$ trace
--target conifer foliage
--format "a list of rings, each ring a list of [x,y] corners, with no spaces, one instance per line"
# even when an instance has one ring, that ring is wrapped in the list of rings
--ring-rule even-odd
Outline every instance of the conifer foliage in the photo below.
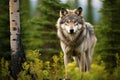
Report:
[[[10,59],[10,54],[9,56],[10,49],[9,45],[10,47],[9,42],[10,44],[9,37],[10,39],[9,34],[10,36],[9,31],[9,13],[8,15],[9,9],[9,1],[7,0],[0,0],[0,57],[1,59],[4,55],[5,59]]]
[[[38,32],[40,33],[35,35],[39,35],[39,40],[38,38],[39,42],[38,40],[39,44],[39,46],[41,53],[47,54],[46,53],[50,55],[57,53],[59,53],[60,47],[59,42],[57,38],[56,32],[57,32],[56,28],[55,24],[56,26],[56,22],[59,16],[59,10],[63,7],[68,7],[68,5],[64,4],[59,2],[59,0],[40,0],[40,3],[37,9],[38,13],[37,17],[33,18],[31,22],[32,22],[32,24],[38,25],[40,26],[36,26],[37,34]]]
[[[101,22],[100,27],[98,27],[98,31],[96,32],[99,32],[98,37],[99,38],[98,41],[100,41],[98,45],[99,47],[98,51],[100,52],[98,53],[102,53],[102,58],[103,60],[106,64],[106,70],[107,68],[110,72],[114,69],[113,68],[117,67],[116,55],[117,53],[119,57],[120,55],[120,36],[119,38],[120,34],[120,20],[119,16],[120,18],[119,12],[120,14],[120,1],[118,0],[104,0],[103,3],[103,9],[101,9],[102,15],[103,13],[102,17],[103,15]]]

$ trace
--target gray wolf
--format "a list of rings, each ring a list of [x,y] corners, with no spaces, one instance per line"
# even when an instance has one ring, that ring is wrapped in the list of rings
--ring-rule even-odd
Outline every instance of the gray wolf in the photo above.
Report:
[[[64,54],[64,63],[66,72],[66,76],[69,77],[67,71],[67,67],[68,63],[72,62],[71,61],[71,57],[74,57],[74,59],[76,63],[76,64],[82,72],[88,71],[90,70],[90,66],[92,62],[92,58],[95,45],[97,40],[95,35],[93,27],[90,23],[86,22],[85,21],[82,14],[82,9],[80,6],[79,8],[72,10],[67,9],[63,8],[60,11],[60,17],[58,18],[56,26],[57,26],[57,33],[59,40],[60,38],[60,43],[62,50]]]

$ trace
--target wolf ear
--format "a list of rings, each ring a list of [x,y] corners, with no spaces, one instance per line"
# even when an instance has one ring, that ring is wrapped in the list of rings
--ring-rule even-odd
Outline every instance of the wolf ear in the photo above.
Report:
[[[82,7],[78,7],[75,11],[75,14],[79,15],[77,16],[82,16]]]
[[[67,13],[68,15],[68,11],[64,8],[61,8],[60,13],[60,17],[62,17],[66,15]]]

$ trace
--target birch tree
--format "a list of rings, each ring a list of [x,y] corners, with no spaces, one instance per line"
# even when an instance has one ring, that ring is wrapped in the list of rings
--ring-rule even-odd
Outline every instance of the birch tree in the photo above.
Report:
[[[22,68],[21,64],[22,64],[23,61],[24,63],[25,57],[24,52],[22,46],[20,32],[20,15],[19,4],[19,0],[9,0],[9,4],[10,18],[10,43],[11,47],[10,45],[11,49],[11,73],[14,79],[17,80],[17,75],[20,71]]]

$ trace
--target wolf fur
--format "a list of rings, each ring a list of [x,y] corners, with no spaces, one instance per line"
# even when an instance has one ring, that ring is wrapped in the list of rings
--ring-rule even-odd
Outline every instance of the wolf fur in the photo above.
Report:
[[[66,73],[67,78],[68,76],[67,71],[67,67],[68,63],[72,62],[71,61],[70,57],[73,56],[77,66],[79,67],[80,71],[84,71],[82,72],[88,71],[90,70],[90,66],[92,62],[92,58],[95,45],[97,40],[94,32],[93,26],[89,23],[84,21],[84,19],[82,13],[82,8],[80,7],[77,9],[71,10],[62,8],[60,11],[60,16],[58,20],[56,25],[57,27],[57,33],[59,40],[60,38],[60,43],[62,50],[64,54],[64,62]]]

